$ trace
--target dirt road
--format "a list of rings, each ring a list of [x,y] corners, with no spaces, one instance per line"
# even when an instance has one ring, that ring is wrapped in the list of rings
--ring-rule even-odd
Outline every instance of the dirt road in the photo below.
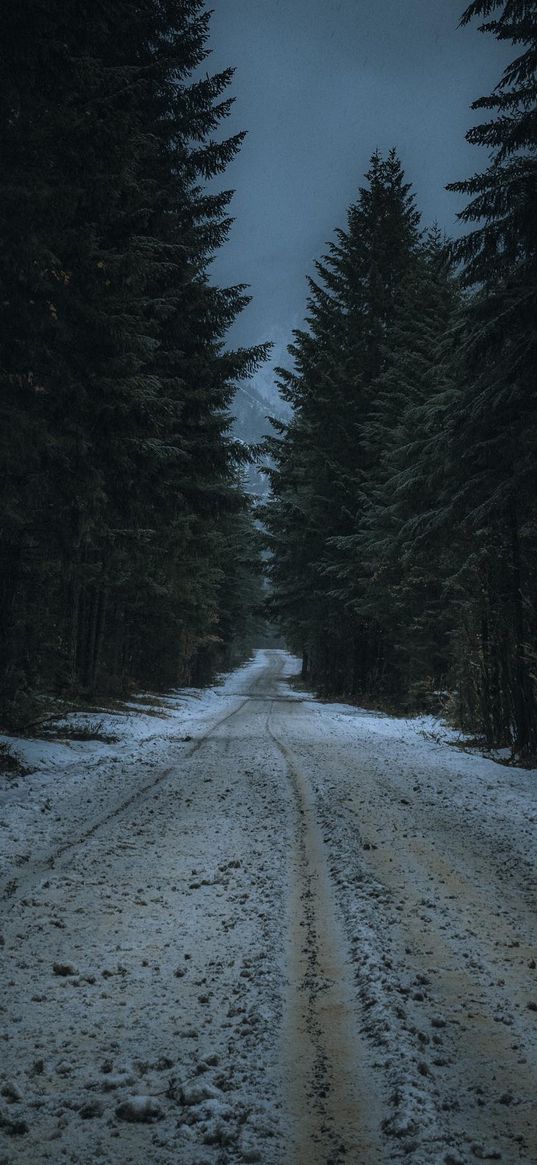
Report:
[[[181,716],[157,755],[143,748],[126,763],[104,760],[86,771],[68,770],[55,783],[32,777],[30,809],[25,777],[1,800],[6,863],[2,884],[3,1042],[0,1046],[0,1163],[12,1165],[70,1162],[77,1165],[214,1165],[258,1161],[268,1165],[375,1165],[395,1161],[434,1165],[490,1160],[535,1165],[537,1158],[537,950],[536,890],[537,775],[508,769],[424,736],[419,725],[301,696],[284,679],[297,668],[284,652],[264,652],[237,673],[185,724]]]

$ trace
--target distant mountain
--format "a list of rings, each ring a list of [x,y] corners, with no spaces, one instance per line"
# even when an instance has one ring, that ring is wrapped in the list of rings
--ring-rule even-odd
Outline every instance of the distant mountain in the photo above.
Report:
[[[273,431],[268,417],[273,416],[285,420],[289,415],[288,406],[281,399],[274,384],[269,382],[264,376],[259,382],[253,381],[239,388],[234,401],[234,409],[235,419],[233,427],[233,435],[247,445],[256,444]],[[247,488],[253,495],[262,496],[268,492],[267,477],[254,465],[247,467]]]

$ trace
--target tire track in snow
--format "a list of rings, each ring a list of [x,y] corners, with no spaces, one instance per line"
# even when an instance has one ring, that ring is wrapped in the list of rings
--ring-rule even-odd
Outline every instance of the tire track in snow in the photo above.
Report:
[[[75,838],[55,848],[49,856],[31,864],[25,871],[23,876],[11,879],[4,883],[2,895],[3,899],[12,899],[11,907],[15,906],[21,894],[25,894],[34,880],[54,868],[56,863],[66,854],[75,850],[124,813],[140,800],[150,794],[172,775],[177,772],[177,763],[161,771],[154,779],[137,790],[108,813]],[[188,760],[197,753],[200,749],[226,721],[240,712],[251,697],[247,695],[237,707],[223,716],[205,733],[196,739],[191,748],[180,755],[180,761]]]
[[[297,818],[296,846],[293,861],[293,884],[289,915],[288,991],[283,1056],[293,1147],[292,1165],[336,1165],[352,1159],[353,1165],[379,1165],[384,1159],[377,1131],[381,1117],[378,1098],[370,1083],[368,1052],[359,1031],[353,970],[344,934],[337,915],[324,844],[319,827],[309,783],[297,766],[291,752],[273,729],[270,710],[266,729],[285,764],[295,795]]]

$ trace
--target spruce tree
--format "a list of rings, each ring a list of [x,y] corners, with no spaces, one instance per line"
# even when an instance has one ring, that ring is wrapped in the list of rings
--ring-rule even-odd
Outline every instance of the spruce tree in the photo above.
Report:
[[[308,675],[325,690],[354,693],[374,684],[383,662],[380,629],[353,607],[347,574],[349,562],[344,539],[354,536],[361,522],[363,485],[371,469],[371,457],[363,436],[374,401],[376,382],[384,367],[386,335],[393,321],[399,285],[411,265],[417,243],[419,215],[394,150],[385,158],[373,154],[365,187],[348,213],[347,230],[338,230],[326,256],[317,265],[317,279],[311,280],[306,329],[297,332],[290,353],[296,363],[294,371],[281,373],[281,391],[295,411],[291,423],[268,447],[275,464],[271,473],[274,502],[268,506],[265,517],[273,552],[274,605],[295,647],[303,652]]]
[[[470,199],[460,218],[472,228],[454,247],[467,284],[476,289],[469,307],[464,391],[452,427],[452,445],[462,467],[458,494],[459,515],[473,543],[467,563],[467,622],[479,642],[484,664],[477,702],[487,708],[486,734],[497,743],[512,743],[518,751],[534,753],[537,747],[537,712],[534,670],[537,641],[537,616],[533,584],[537,555],[534,509],[537,486],[536,403],[534,386],[537,357],[537,115],[537,4],[532,0],[480,0],[465,9],[463,24],[484,16],[481,30],[517,46],[517,56],[507,68],[493,94],[475,101],[474,108],[490,110],[495,116],[470,130],[468,139],[493,153],[488,169],[468,180],[450,186]],[[461,635],[461,654],[467,648]]]
[[[157,674],[154,653],[140,624],[150,613],[162,641],[174,640],[175,677],[188,677],[218,618],[219,570],[222,516],[245,506],[236,471],[237,449],[228,432],[235,381],[253,371],[264,350],[225,351],[225,332],[247,300],[243,288],[219,289],[209,283],[207,266],[229,230],[229,192],[209,193],[205,180],[223,172],[240,145],[242,134],[220,142],[214,136],[229,109],[230,70],[199,80],[191,77],[206,58],[209,17],[201,0],[146,0],[133,8],[129,0],[97,6],[26,0],[5,15],[6,65],[0,87],[1,148],[0,276],[4,315],[1,368],[4,487],[0,503],[2,555],[3,690],[6,695],[36,685],[100,691]],[[167,661],[160,677],[172,675]]]
[[[450,638],[455,618],[446,584],[457,563],[457,537],[452,525],[451,502],[454,475],[444,439],[459,392],[457,351],[460,341],[462,313],[461,295],[448,249],[437,229],[432,230],[419,249],[415,265],[401,285],[398,307],[388,343],[385,370],[378,382],[377,398],[365,433],[374,465],[364,491],[364,519],[354,542],[355,577],[362,580],[361,606],[382,625],[389,660],[384,693],[396,705],[413,708],[434,704],[434,693],[447,687],[451,670]]]

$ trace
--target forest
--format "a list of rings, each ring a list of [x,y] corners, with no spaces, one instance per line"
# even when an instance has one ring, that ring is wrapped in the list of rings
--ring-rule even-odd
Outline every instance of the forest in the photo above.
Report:
[[[17,0],[3,8],[0,117],[0,1165],[537,1165],[537,0],[215,0],[213,12],[205,0]]]
[[[202,0],[118,0],[100,5],[34,0],[4,13],[5,66],[0,80],[2,169],[0,173],[1,300],[0,699],[5,723],[26,723],[44,694],[87,698],[210,680],[217,670],[243,660],[263,630],[264,585],[271,586],[266,608],[303,664],[304,679],[320,693],[407,712],[439,708],[490,746],[510,746],[519,757],[537,756],[536,437],[537,156],[537,5],[534,0],[474,0],[461,17],[512,47],[511,61],[493,92],[474,101],[483,118],[467,135],[488,152],[482,172],[451,186],[467,200],[455,241],[420,220],[415,194],[396,151],[373,153],[365,183],[310,279],[306,319],[289,349],[289,367],[279,370],[279,391],[292,410],[290,422],[276,419],[264,451],[272,493],[256,510],[245,476],[255,452],[231,433],[236,385],[253,377],[268,355],[269,344],[229,350],[226,333],[249,299],[246,286],[219,287],[211,277],[211,263],[229,233],[231,192],[214,187],[241,146],[244,134],[224,135],[233,70],[205,72],[211,18]]]
[[[481,737],[487,746],[510,747],[519,757],[537,755],[537,524],[537,445],[535,376],[537,365],[537,4],[477,0],[464,11],[462,25],[481,17],[483,32],[512,44],[515,54],[493,92],[473,103],[484,119],[469,131],[467,140],[488,149],[489,165],[480,174],[450,187],[466,197],[461,234],[454,242],[421,222],[414,193],[394,149],[386,156],[374,153],[364,184],[310,281],[306,320],[290,347],[291,367],[280,371],[280,392],[293,408],[292,420],[268,440],[272,497],[262,511],[271,549],[272,607],[293,649],[303,658],[303,677],[322,693],[399,710],[443,709],[458,726]]]
[[[0,556],[1,702],[8,719],[30,720],[37,692],[90,696],[122,694],[133,685],[155,687],[208,680],[217,666],[229,666],[250,648],[259,606],[259,540],[242,480],[246,449],[230,435],[231,407],[237,381],[252,374],[267,352],[265,347],[232,351],[225,346],[225,332],[247,301],[244,287],[216,288],[207,275],[212,257],[228,233],[230,192],[211,193],[207,181],[222,172],[241,144],[241,135],[221,139],[217,132],[231,105],[226,95],[233,70],[202,76],[210,18],[201,0],[89,5],[83,1],[36,0],[5,12],[0,124],[2,164],[0,202],[2,333]]]

